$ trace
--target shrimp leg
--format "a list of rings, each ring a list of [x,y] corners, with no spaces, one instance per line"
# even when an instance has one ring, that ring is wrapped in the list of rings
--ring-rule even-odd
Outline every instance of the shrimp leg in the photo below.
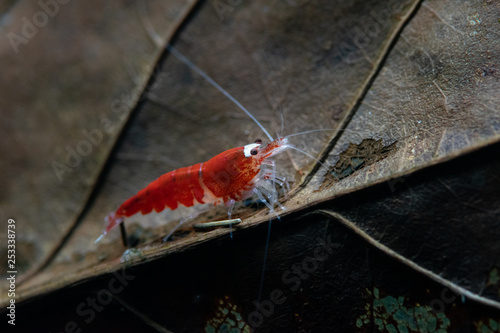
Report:
[[[122,242],[125,248],[127,248],[129,247],[127,233],[126,234],[126,229],[124,223],[121,223],[119,224],[121,236],[122,240]]]

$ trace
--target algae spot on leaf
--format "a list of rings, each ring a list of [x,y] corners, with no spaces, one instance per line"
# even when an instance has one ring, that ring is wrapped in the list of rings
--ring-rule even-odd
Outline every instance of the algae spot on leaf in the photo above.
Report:
[[[500,332],[500,320],[496,321],[490,318],[485,323],[481,320],[476,323],[475,324],[477,332],[486,333],[491,333]]]
[[[369,295],[373,297],[372,304],[365,304],[366,314],[359,316],[356,321],[356,326],[360,328],[368,324],[372,321],[380,332],[433,332],[442,333],[446,332],[451,323],[444,313],[435,313],[430,306],[416,303],[412,306],[404,304],[409,300],[402,296],[395,297],[390,295],[381,298],[379,292],[378,288],[374,287],[372,292],[367,290]]]
[[[349,176],[359,170],[386,158],[397,151],[396,141],[388,145],[384,145],[381,139],[377,140],[369,138],[370,139],[365,139],[359,144],[349,143],[349,146],[339,155],[339,159],[335,165],[329,168],[324,181],[319,190],[322,190],[331,186],[340,180]]]
[[[224,297],[218,300],[216,310],[212,317],[208,320],[205,326],[205,332],[209,333],[224,332],[235,332],[249,333],[251,330],[249,325],[244,321],[237,305],[233,304],[230,300],[228,296],[224,296]]]

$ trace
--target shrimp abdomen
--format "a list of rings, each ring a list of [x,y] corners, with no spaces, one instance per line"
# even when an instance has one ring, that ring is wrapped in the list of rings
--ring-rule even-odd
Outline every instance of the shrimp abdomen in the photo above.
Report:
[[[143,214],[149,214],[153,209],[157,212],[161,212],[167,207],[173,211],[181,204],[187,207],[191,207],[196,203],[203,203],[204,191],[201,187],[199,179],[199,172],[201,163],[195,165],[178,169],[167,173],[161,176],[135,195],[127,200],[120,206],[116,212],[118,216],[130,217],[140,211]]]

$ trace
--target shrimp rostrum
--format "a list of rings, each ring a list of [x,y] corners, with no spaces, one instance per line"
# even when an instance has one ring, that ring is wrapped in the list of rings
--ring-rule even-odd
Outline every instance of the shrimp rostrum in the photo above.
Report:
[[[106,218],[107,225],[103,234],[96,242],[116,226],[123,222],[125,217],[129,217],[139,212],[147,214],[153,211],[160,212],[167,208],[174,210],[180,205],[188,207],[198,204],[211,204],[216,205],[224,203],[228,208],[228,215],[231,219],[231,213],[235,202],[245,200],[255,194],[272,210],[277,203],[277,194],[274,186],[276,182],[283,186],[282,180],[276,176],[274,162],[268,158],[294,147],[288,143],[287,137],[276,139],[264,146],[259,138],[253,143],[240,147],[227,150],[205,162],[171,171],[161,176],[122,204],[116,211],[109,214]]]

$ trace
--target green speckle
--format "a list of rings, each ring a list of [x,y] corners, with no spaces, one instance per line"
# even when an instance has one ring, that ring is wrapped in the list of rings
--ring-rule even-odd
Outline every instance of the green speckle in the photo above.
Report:
[[[420,307],[416,307],[414,310],[415,314],[415,318],[417,321],[417,325],[420,327],[425,327],[426,325],[426,316],[425,309],[424,309]]]
[[[229,297],[225,296],[224,298],[219,299],[217,303],[220,305],[210,319],[206,322],[205,327],[205,332],[210,333],[250,333],[250,326],[243,320],[241,315],[238,311],[238,307],[236,304],[232,304],[229,300]]]
[[[434,332],[437,328],[437,323],[438,325],[437,318],[432,316],[431,316],[429,317],[428,318],[427,325],[428,329],[430,332]]]
[[[398,303],[395,298],[391,296],[386,296],[382,301],[386,310],[389,314],[391,314],[399,307]]]
[[[356,325],[359,328],[366,325],[370,322],[367,318],[371,318],[379,331],[407,333],[414,332],[445,333],[450,325],[450,321],[444,313],[435,314],[429,305],[423,306],[417,303],[410,305],[408,304],[409,300],[402,296],[393,296],[389,295],[383,298],[379,298],[380,294],[378,289],[374,288],[373,292],[372,305],[368,303],[365,306],[366,313],[357,318]]]
[[[500,321],[496,321],[490,318],[488,321],[488,324],[487,324],[481,320],[480,321],[476,323],[477,331],[477,332],[484,333],[491,333],[500,332]]]
[[[500,278],[498,269],[496,268],[494,268],[490,271],[488,284],[492,285],[496,285],[500,282]]]
[[[386,327],[387,331],[390,333],[398,333],[397,329],[396,328],[393,324],[388,324]]]
[[[443,325],[446,325],[446,327],[450,325],[451,323],[451,321],[447,318],[443,318],[442,321]]]
[[[226,322],[232,327],[236,326],[236,322],[233,320],[229,318],[226,318]]]
[[[401,333],[409,333],[408,327],[404,324],[398,324],[398,331]]]
[[[484,325],[479,329],[481,329],[481,333],[494,333],[485,325]]]
[[[400,309],[399,308],[396,312],[395,314],[394,312],[393,318],[399,322],[400,321],[404,321],[408,319],[408,314]]]
[[[499,325],[495,320],[491,319],[489,321],[489,325],[491,328],[492,329],[495,331],[499,330]]]
[[[242,320],[242,316],[239,314],[241,313],[239,313],[234,310],[230,312],[235,316],[235,317],[237,321],[241,321]]]

